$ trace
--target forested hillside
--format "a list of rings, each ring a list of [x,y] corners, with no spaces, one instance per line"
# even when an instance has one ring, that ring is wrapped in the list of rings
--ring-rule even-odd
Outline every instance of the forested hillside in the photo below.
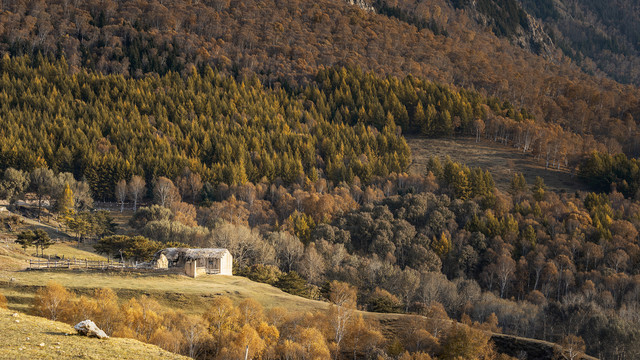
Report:
[[[69,172],[88,181],[95,197],[102,200],[113,199],[116,181],[136,174],[145,176],[149,183],[158,176],[176,177],[187,167],[198,173],[206,181],[231,185],[279,179],[288,184],[309,178],[315,181],[325,172],[329,181],[352,181],[355,176],[369,182],[372,176],[386,176],[390,173],[405,171],[411,158],[407,144],[397,131],[392,116],[374,128],[361,124],[351,126],[327,116],[311,102],[304,103],[301,99],[282,90],[265,89],[255,76],[240,83],[209,68],[201,75],[195,72],[185,79],[174,73],[127,80],[121,75],[107,76],[83,71],[71,76],[64,61],[51,63],[40,57],[32,62],[26,58],[12,59],[5,57],[0,65],[2,96],[0,134],[4,140],[0,146],[1,168],[12,167],[27,170],[47,166],[58,172]],[[330,106],[334,103],[321,95],[317,103]]]
[[[416,22],[369,12],[338,0],[322,0],[318,2],[280,1],[216,1],[189,2],[184,0],[123,2],[97,0],[76,3],[61,1],[19,1],[3,4],[0,16],[0,49],[13,55],[45,53],[65,56],[73,73],[83,67],[100,71],[140,77],[147,72],[165,73],[171,71],[189,75],[191,64],[200,67],[208,64],[234,76],[257,74],[268,87],[277,84],[292,86],[308,83],[322,66],[352,65],[381,74],[413,75],[447,84],[467,87],[512,102],[516,108],[526,108],[538,121],[556,124],[583,136],[600,138],[614,153],[622,149],[637,155],[637,124],[640,114],[637,89],[584,74],[567,62],[550,62],[518,47],[486,30],[461,10],[456,10],[444,0],[436,0],[419,4],[410,2],[405,13],[443,27],[437,36],[429,27],[415,26]]]
[[[341,1],[256,0],[20,1],[0,2],[0,195],[12,210],[70,231],[78,242],[91,242],[99,253],[135,262],[151,260],[155,251],[168,246],[225,247],[234,255],[235,274],[278,287],[292,294],[335,302],[335,311],[344,311],[331,288],[343,289],[349,309],[417,314],[444,321],[451,318],[476,328],[565,343],[568,348],[607,359],[631,359],[640,357],[640,246],[640,167],[640,89],[604,77],[596,70],[586,74],[568,56],[538,56],[514,43],[535,26],[524,9],[559,29],[556,37],[566,53],[582,47],[560,24],[563,2],[469,1]],[[407,175],[412,159],[404,134],[425,137],[465,137],[512,147],[538,162],[541,173],[552,167],[591,185],[596,192],[551,192],[541,176],[529,185],[521,174],[513,172],[508,192],[497,189],[490,171],[433,157],[422,174]],[[398,359],[487,358],[496,355],[481,332],[458,332],[416,319],[404,329],[360,351]],[[274,341],[259,322],[218,334],[202,358],[225,358],[225,351],[242,352],[245,336],[271,344],[263,349],[304,353],[303,344],[322,338],[321,357],[341,357],[340,345],[357,353],[359,344],[341,345],[342,336],[358,339],[368,324],[345,321],[339,331],[312,334],[302,341],[287,321],[272,329],[283,335]],[[22,247],[41,249],[51,241],[47,234],[12,230],[16,222],[9,217],[0,224]],[[133,212],[123,235],[107,211],[92,211],[94,201],[114,201]],[[124,320],[121,334],[159,343],[169,338],[137,334]],[[610,13],[588,2],[571,4],[572,12]],[[633,31],[626,16],[619,24],[606,25],[624,35]],[[316,314],[291,316],[293,323],[320,321]],[[607,47],[596,40],[582,44],[594,54]],[[170,320],[149,325],[164,329],[180,326]],[[235,344],[226,351],[222,339]]]
[[[208,67],[201,72],[194,70],[186,78],[172,72],[162,76],[146,76],[139,79],[81,71],[71,76],[64,60],[52,62],[42,56],[13,58],[6,56],[0,63],[2,96],[0,133],[5,140],[0,146],[1,170],[10,167],[27,170],[45,166],[57,172],[66,172],[87,180],[96,199],[112,200],[117,181],[141,174],[149,184],[159,175],[174,179],[187,167],[200,175],[205,182],[233,185],[278,180],[288,184],[305,180],[354,181],[370,182],[374,179],[405,171],[411,161],[409,149],[401,133],[431,136],[450,136],[457,133],[487,137],[494,141],[509,142],[545,161],[548,166],[564,166],[581,158],[585,151],[603,149],[599,144],[587,144],[580,138],[560,129],[537,124],[525,109],[516,110],[513,105],[466,90],[459,91],[410,76],[402,79],[391,77],[384,78],[357,69],[335,68],[319,71],[313,84],[297,90],[271,89],[264,87],[257,76],[238,81]]]
[[[521,0],[525,9],[538,18],[542,20],[548,33],[553,37],[555,43],[566,55],[570,57],[586,71],[592,73],[604,73],[615,80],[625,83],[640,84],[640,18],[640,9],[634,0],[620,0],[608,1],[588,0],[578,1],[572,0],[546,1],[534,0]]]
[[[640,29],[638,25],[640,18],[640,11],[634,1],[624,0],[608,1],[588,0],[584,1],[568,0],[479,0],[475,1],[463,0],[451,0],[451,4],[456,8],[468,11],[475,22],[490,29],[497,36],[507,38],[514,44],[540,55],[545,55],[552,59],[561,59],[560,53],[564,54],[581,67],[583,71],[598,76],[607,76],[620,82],[638,85],[640,81],[640,75],[637,70],[640,59]],[[411,0],[399,3],[412,3]]]

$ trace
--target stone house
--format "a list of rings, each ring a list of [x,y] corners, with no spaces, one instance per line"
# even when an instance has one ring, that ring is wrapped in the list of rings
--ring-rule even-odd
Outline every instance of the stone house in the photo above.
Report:
[[[158,269],[182,268],[187,276],[196,277],[204,274],[227,275],[232,275],[233,257],[227,249],[215,248],[202,248],[198,249],[180,248],[168,248],[160,251],[155,255],[154,260],[155,267]]]

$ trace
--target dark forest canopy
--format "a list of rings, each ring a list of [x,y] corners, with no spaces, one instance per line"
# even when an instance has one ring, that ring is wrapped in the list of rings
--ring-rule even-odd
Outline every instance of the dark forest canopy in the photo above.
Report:
[[[640,160],[627,157],[623,154],[612,155],[594,152],[588,157],[583,162],[580,166],[579,173],[580,177],[597,191],[605,192],[614,191],[618,191],[628,197],[640,199]]]

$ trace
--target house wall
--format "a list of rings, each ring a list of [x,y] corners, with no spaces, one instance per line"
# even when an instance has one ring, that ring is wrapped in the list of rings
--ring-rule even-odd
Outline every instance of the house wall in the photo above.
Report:
[[[221,259],[220,268],[220,275],[232,275],[232,271],[233,263],[232,255],[228,252],[225,252],[225,253]]]
[[[184,271],[186,275],[194,278],[198,276],[206,274],[206,260],[202,260],[202,264],[196,261],[186,261],[184,267]],[[233,261],[233,257],[230,253],[226,252],[220,259],[220,275],[225,275],[232,276]]]
[[[187,276],[194,277],[194,278],[198,276],[196,269],[197,271],[196,262],[194,261],[187,261],[184,267],[185,273]]]
[[[207,274],[206,273],[206,269],[203,265],[203,262],[202,264],[197,261],[193,260],[194,261],[188,260],[190,261],[186,261],[184,268],[185,274],[188,276],[195,278],[199,276]]]
[[[196,276],[206,275],[207,274],[206,272],[206,268],[204,267],[196,267]]]
[[[156,262],[156,268],[159,269],[168,269],[168,260],[164,254],[161,254],[157,261]]]

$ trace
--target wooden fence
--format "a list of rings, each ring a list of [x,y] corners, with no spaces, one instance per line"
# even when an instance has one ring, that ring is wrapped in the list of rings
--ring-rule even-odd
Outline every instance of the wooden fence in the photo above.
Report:
[[[29,269],[50,269],[54,268],[77,269],[97,269],[99,270],[114,269],[137,268],[137,265],[128,265],[122,262],[109,260],[107,261],[101,261],[82,259],[66,259],[62,260],[58,259],[49,259],[45,260],[29,260]]]

